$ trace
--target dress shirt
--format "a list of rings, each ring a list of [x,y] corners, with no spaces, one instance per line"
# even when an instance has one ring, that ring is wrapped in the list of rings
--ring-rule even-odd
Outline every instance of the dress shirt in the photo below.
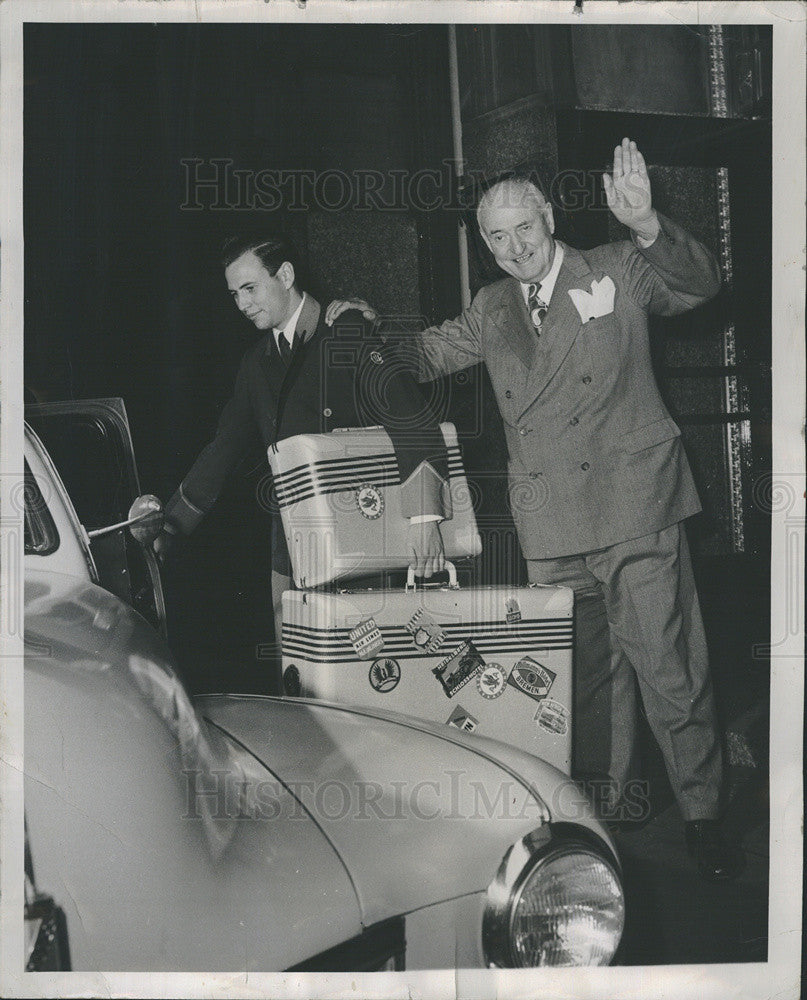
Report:
[[[276,346],[279,351],[279,337],[284,336],[291,348],[296,327],[306,296],[305,291],[298,306],[285,325],[282,329],[273,328],[273,334]]]
[[[562,263],[564,254],[564,247],[562,243],[555,241],[555,250],[552,264],[548,273],[540,282],[521,283],[521,290],[524,297],[525,303],[528,303],[530,284],[538,284],[538,296],[549,307],[551,298]]]

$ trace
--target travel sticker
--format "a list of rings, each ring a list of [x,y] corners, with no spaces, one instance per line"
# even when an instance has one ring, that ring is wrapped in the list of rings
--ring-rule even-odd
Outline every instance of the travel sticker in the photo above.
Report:
[[[447,720],[447,724],[468,732],[472,732],[478,727],[478,720],[465,710],[463,709],[461,705],[457,705]]]
[[[391,691],[398,685],[401,675],[400,667],[396,659],[386,658],[379,658],[374,661],[369,670],[369,679],[372,687],[379,693],[387,693]]]
[[[507,599],[505,607],[506,609],[506,623],[511,624],[521,621],[522,617],[519,603],[515,596]]]
[[[534,717],[539,727],[550,733],[558,735],[565,735],[568,731],[568,722],[569,714],[567,709],[560,702],[547,697],[541,704]]]
[[[529,656],[525,656],[514,665],[507,682],[518,690],[539,701],[547,696],[556,677],[555,673],[542,665]]]
[[[426,653],[435,653],[442,644],[445,638],[445,633],[435,620],[422,606],[412,616],[406,624],[406,630],[412,635],[414,643]]]
[[[349,639],[355,651],[360,658],[370,659],[384,647],[383,637],[372,617],[360,624],[349,633]]]
[[[451,698],[464,686],[484,663],[484,661],[476,648],[470,640],[466,640],[456,649],[442,660],[432,671],[440,682],[447,697]]]
[[[295,697],[299,697],[301,693],[301,680],[299,670],[295,664],[290,664],[283,673],[283,684],[285,693],[290,696]]]
[[[481,696],[489,700],[497,698],[504,692],[507,679],[505,671],[498,663],[489,663],[477,674],[476,681],[477,690]]]
[[[380,517],[383,513],[385,504],[383,496],[376,487],[370,484],[363,484],[356,492],[356,504],[361,514],[367,519],[374,520]]]

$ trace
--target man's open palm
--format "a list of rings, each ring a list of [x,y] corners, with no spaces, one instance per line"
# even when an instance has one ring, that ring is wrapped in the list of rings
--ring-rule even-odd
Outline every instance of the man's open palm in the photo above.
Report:
[[[640,230],[650,225],[654,217],[652,208],[651,187],[644,158],[634,142],[625,137],[619,146],[615,147],[612,175],[605,173],[603,177],[607,203],[617,220],[633,230]]]

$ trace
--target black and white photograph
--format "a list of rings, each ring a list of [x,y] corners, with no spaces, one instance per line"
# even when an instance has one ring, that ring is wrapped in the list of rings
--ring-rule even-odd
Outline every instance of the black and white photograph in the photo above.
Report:
[[[5,996],[304,997],[798,997],[801,964],[805,499],[805,4],[373,2],[362,0],[7,2],[0,7],[1,277],[0,542],[0,993]]]

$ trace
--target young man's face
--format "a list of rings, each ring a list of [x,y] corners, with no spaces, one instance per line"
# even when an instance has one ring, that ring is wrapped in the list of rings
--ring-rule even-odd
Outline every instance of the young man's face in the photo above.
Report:
[[[287,320],[293,312],[292,303],[293,271],[288,263],[281,265],[276,275],[272,276],[253,251],[247,251],[224,269],[228,288],[238,309],[260,330],[284,327]],[[291,276],[287,273],[292,270]]]
[[[490,191],[480,208],[479,225],[484,240],[502,269],[523,283],[538,282],[549,272],[554,255],[554,223],[552,209],[537,189],[527,186],[505,182]]]

